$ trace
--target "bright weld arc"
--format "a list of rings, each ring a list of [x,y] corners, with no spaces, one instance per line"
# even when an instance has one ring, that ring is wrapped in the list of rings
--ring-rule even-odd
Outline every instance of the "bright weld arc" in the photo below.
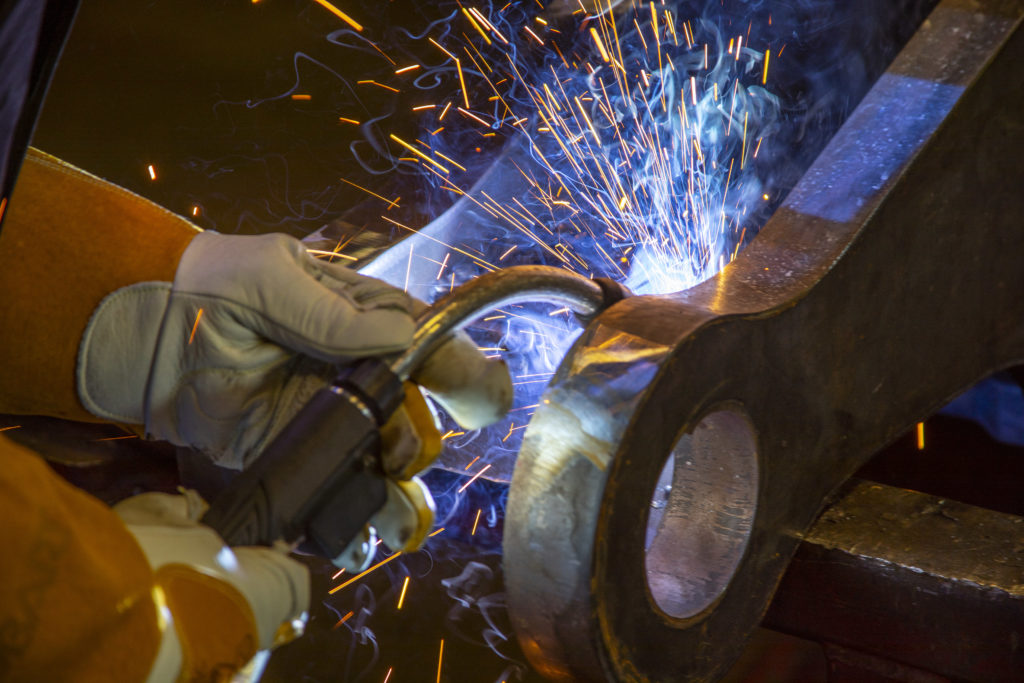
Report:
[[[500,44],[488,49],[467,25],[462,35],[469,43],[455,48],[476,65],[467,72],[455,55],[432,38],[427,39],[455,63],[465,108],[457,107],[465,117],[488,131],[467,129],[491,137],[498,128],[526,135],[539,166],[523,173],[534,193],[516,207],[472,194],[445,177],[437,189],[468,197],[487,213],[541,244],[565,267],[594,276],[599,268],[624,281],[641,276],[647,293],[676,291],[708,277],[741,247],[747,227],[742,224],[752,199],[762,196],[760,182],[746,183],[751,174],[733,173],[733,161],[741,169],[758,154],[767,119],[747,106],[751,82],[765,84],[771,51],[765,51],[763,69],[752,70],[760,55],[749,49],[750,35],[729,38],[731,60],[709,54],[709,41],[700,23],[697,28],[650,2],[650,20],[637,22],[631,41],[651,29],[655,44],[641,55],[619,32],[611,12],[586,17],[580,37],[582,52],[568,52],[568,61],[556,43],[547,48],[552,56],[557,53],[568,72],[530,72],[511,51],[494,58]],[[492,123],[470,111],[468,86],[481,77],[491,90],[473,99],[499,103],[485,115]],[[578,252],[578,244],[561,238],[573,229],[601,241],[594,252]],[[492,26],[478,10],[460,5],[467,20],[486,30]],[[423,145],[433,158],[454,161],[441,155],[447,135]],[[526,96],[517,100],[498,88],[506,81],[524,86]],[[438,125],[453,104],[449,99],[436,122],[420,119],[437,136],[446,127]],[[471,253],[446,244],[481,267],[492,253]],[[436,162],[409,146],[424,168],[437,177]],[[744,124],[742,140],[729,134],[742,115]],[[590,77],[593,88],[577,89],[572,81]],[[631,119],[619,117],[623,106],[641,112]],[[603,222],[608,228],[591,232],[589,217]],[[674,97],[675,105],[661,117],[667,94]],[[533,39],[513,29],[521,47]],[[633,182],[633,173],[654,180],[654,184]],[[503,262],[518,245],[513,244],[505,250],[496,262]],[[676,38],[676,22],[683,30],[686,47]],[[446,274],[447,255],[436,279]],[[726,72],[708,72],[711,62]],[[742,225],[739,244],[730,243]],[[514,111],[517,106],[530,106],[534,111]],[[383,217],[390,222],[413,232],[418,231]],[[453,287],[457,262],[451,264]],[[697,63],[684,67],[682,57]],[[702,56],[705,72],[698,71]],[[671,231],[651,226],[671,226]]]

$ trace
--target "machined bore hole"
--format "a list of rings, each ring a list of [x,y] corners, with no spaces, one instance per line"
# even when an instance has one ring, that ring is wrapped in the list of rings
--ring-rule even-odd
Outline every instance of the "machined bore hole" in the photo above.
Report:
[[[739,408],[728,407],[709,414],[689,433],[681,436],[668,456],[651,499],[645,537],[645,571],[650,594],[658,608],[671,617],[687,618],[698,614],[714,603],[727,587],[743,556],[751,531],[756,510],[759,473],[755,434],[749,421]]]

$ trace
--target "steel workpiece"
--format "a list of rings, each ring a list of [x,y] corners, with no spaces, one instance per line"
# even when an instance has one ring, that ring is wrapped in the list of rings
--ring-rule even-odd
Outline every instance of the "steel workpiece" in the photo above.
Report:
[[[510,612],[524,650],[537,670],[557,680],[711,681],[727,670],[760,620],[802,536],[834,492],[874,452],[980,378],[1024,360],[1024,234],[1020,150],[1024,148],[1023,2],[946,0],[937,7],[749,247],[714,278],[676,295],[633,297],[611,307],[590,324],[562,362],[526,434],[511,486],[503,546]]]

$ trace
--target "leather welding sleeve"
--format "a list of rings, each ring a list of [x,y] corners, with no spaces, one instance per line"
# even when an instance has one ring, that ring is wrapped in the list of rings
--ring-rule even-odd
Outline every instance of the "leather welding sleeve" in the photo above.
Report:
[[[198,514],[195,497],[144,494],[119,505],[117,513],[54,474],[41,459],[6,438],[0,437],[0,542],[4,547],[3,579],[0,583],[0,681],[74,681],[83,683],[121,681],[227,680],[260,650],[285,641],[301,632],[294,624],[306,608],[309,597],[308,575],[303,566],[268,548],[227,549],[212,531],[196,523],[187,512],[190,507]]]
[[[0,413],[41,414],[82,421],[101,421],[79,402],[74,379],[80,340],[97,305],[110,292],[143,280],[172,280],[181,254],[199,231],[190,223],[142,198],[32,148],[25,159],[10,202],[0,240]]]
[[[160,642],[151,571],[142,551],[111,509],[57,477],[41,459],[6,438],[0,437],[0,539],[3,549],[0,589],[0,681],[144,681]]]

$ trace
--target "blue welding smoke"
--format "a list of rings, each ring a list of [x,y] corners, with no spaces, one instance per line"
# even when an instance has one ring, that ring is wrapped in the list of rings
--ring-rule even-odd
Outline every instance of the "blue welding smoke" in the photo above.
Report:
[[[624,282],[639,294],[679,291],[713,275],[755,235],[916,24],[930,0],[870,1],[863,7],[841,9],[821,0],[775,3],[741,0],[617,2],[614,8],[580,0],[561,0],[545,5],[523,1],[488,7],[448,1],[407,16],[384,18],[374,31],[333,30],[327,41],[343,54],[359,54],[358,76],[326,58],[320,66],[344,84],[340,112],[360,120],[350,144],[346,177],[376,192],[341,216],[343,252],[358,259],[363,269],[429,302],[486,270],[523,263],[542,263]],[[493,464],[488,476],[507,477],[523,431],[546,383],[579,328],[567,313],[524,306],[494,312],[472,331],[482,346],[507,359],[518,389],[516,407],[504,423],[481,434],[460,434],[453,424],[446,464]],[[297,61],[292,94],[309,88]]]
[[[521,263],[554,265],[592,277],[611,277],[641,294],[661,294],[684,289],[713,275],[752,237],[767,215],[772,193],[757,157],[771,146],[780,118],[779,100],[764,86],[770,47],[750,47],[759,41],[752,22],[737,23],[690,14],[684,3],[620,4],[612,12],[563,7],[540,13],[532,2],[469,11],[454,5],[446,21],[429,27],[446,29],[440,39],[426,32],[415,35],[437,45],[411,84],[429,94],[431,116],[424,116],[414,145],[419,155],[398,147],[395,165],[414,167],[446,211],[363,269],[430,301],[484,271]],[[496,476],[503,477],[540,394],[580,328],[568,313],[525,306],[495,312],[472,329],[481,345],[506,358],[518,389],[516,406],[506,423],[483,434],[455,435],[448,442],[467,461],[480,455],[479,467],[494,463]],[[395,221],[396,231],[412,228]]]

